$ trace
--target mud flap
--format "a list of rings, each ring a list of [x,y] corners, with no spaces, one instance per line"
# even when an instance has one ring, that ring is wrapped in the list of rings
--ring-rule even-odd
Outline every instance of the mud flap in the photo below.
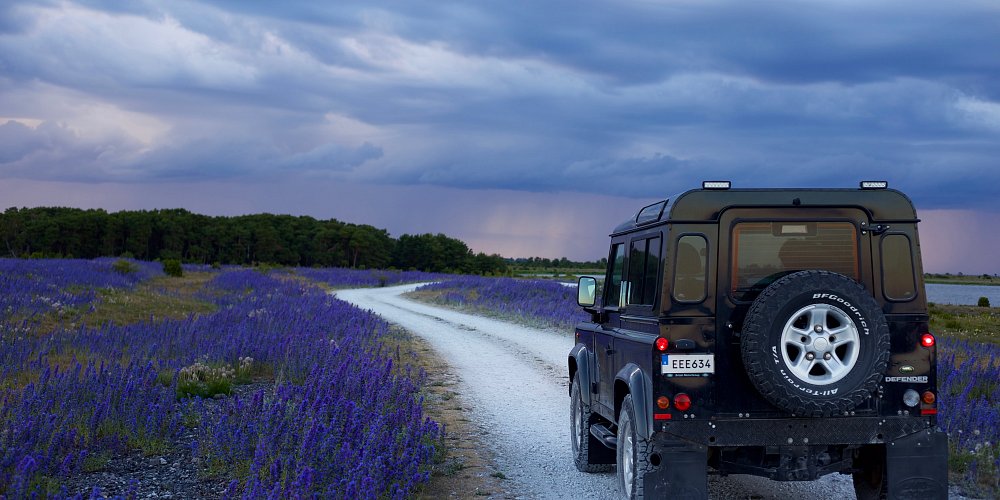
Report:
[[[644,496],[648,498],[666,498],[682,500],[703,500],[708,498],[708,473],[707,469],[708,447],[680,441],[657,441],[650,457],[650,465],[654,467],[644,475]]]
[[[911,499],[918,498],[922,500],[944,499],[948,498],[948,452],[947,435],[941,431],[927,430],[886,443],[887,491],[889,499]]]

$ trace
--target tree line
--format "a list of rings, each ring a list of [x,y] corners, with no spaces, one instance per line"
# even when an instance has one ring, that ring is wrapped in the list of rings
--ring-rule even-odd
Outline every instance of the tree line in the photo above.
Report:
[[[55,207],[11,208],[0,214],[0,254],[12,257],[92,258],[106,256],[125,256],[143,260],[175,259],[190,263],[252,265],[264,263],[287,266],[415,269],[424,271],[487,274],[506,273],[507,263],[501,256],[472,252],[464,242],[441,234],[403,235],[397,240],[385,230],[369,226],[342,222],[335,219],[320,220],[307,216],[260,214],[237,216],[208,216],[177,209],[108,212],[104,210]]]
[[[573,261],[569,260],[565,257],[554,259],[539,257],[531,257],[527,258],[507,258],[508,264],[516,268],[544,270],[556,270],[569,269],[573,270],[588,269],[605,269],[607,265],[607,258],[605,257],[595,261]]]

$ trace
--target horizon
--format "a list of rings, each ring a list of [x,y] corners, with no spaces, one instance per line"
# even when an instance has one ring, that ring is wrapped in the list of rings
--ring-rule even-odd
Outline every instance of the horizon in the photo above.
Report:
[[[298,214],[283,212],[246,212],[219,214],[204,213],[187,209],[183,207],[161,207],[111,210],[101,207],[64,207],[71,208],[101,210],[111,213],[135,210],[186,210],[191,213],[213,217],[235,217],[262,214],[268,214],[281,216],[304,217],[312,217],[319,220],[327,220],[332,219],[342,223],[361,225],[369,225],[381,230],[386,230],[392,238],[397,239],[404,234],[438,234],[442,231],[433,232],[403,233],[395,234],[382,227],[358,221],[343,220],[337,217],[317,217],[307,214]],[[596,257],[571,258],[567,255],[552,256],[548,255],[509,255],[498,253],[502,258],[515,260],[519,259],[542,258],[553,260],[564,258],[574,262],[590,262],[599,261],[608,256],[603,254]],[[960,276],[979,276],[983,275],[1000,276],[999,272],[977,271],[962,271],[934,269],[928,269],[924,258],[924,274],[936,274]],[[465,240],[444,232],[446,236],[459,239],[468,245],[470,250],[475,253],[497,254],[497,252],[487,252],[474,248]],[[10,208],[64,208],[60,206],[50,206],[26,207],[7,207]],[[634,212],[618,221],[626,220],[634,216]],[[918,231],[921,226],[918,222]],[[604,238],[605,242],[610,241]]]
[[[394,234],[444,233],[485,254],[593,260],[607,254],[607,233],[641,207],[712,180],[731,180],[734,187],[856,187],[861,180],[885,180],[914,200],[921,223],[923,268],[930,273],[998,274],[1000,205],[1000,60],[1000,7],[973,0],[937,5],[890,0],[867,3],[817,0],[806,10],[794,2],[610,2],[515,5],[454,2],[284,2],[275,4],[211,1],[152,2],[15,0],[0,6],[0,200],[3,206],[66,206],[109,210],[180,208],[208,215],[272,212],[372,225]]]

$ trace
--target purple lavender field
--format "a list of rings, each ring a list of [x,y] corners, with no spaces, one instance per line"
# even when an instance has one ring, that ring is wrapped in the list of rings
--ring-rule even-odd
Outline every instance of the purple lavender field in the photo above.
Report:
[[[95,298],[98,289],[127,289],[146,279],[163,274],[161,264],[122,259],[69,260],[55,259],[45,259],[29,260],[1,258],[0,264],[0,317],[7,321],[13,316],[25,317],[53,312],[57,313],[65,309],[91,303]],[[130,273],[117,272],[114,267],[118,261],[132,267]]]
[[[550,327],[571,330],[575,324],[590,317],[576,304],[576,288],[566,286],[554,281],[516,279],[512,278],[493,278],[473,276],[452,277],[452,278],[420,287],[417,291],[436,292],[427,296],[429,300],[436,303],[461,307],[476,312],[501,318],[518,320],[536,326]]]
[[[454,276],[440,273],[430,273],[419,271],[377,270],[379,269],[366,270],[339,268],[306,268],[301,267],[289,269],[289,273],[337,288],[388,286],[404,283],[434,281],[448,278]]]
[[[216,303],[216,312],[180,320],[56,328],[38,332],[36,319],[59,310],[93,308],[100,300],[99,288],[126,288],[158,274],[154,266],[140,263],[126,276],[112,269],[112,261],[0,261],[0,498],[134,496],[141,485],[134,483],[116,491],[95,491],[87,485],[86,475],[98,471],[112,458],[128,454],[153,455],[179,446],[211,472],[204,480],[225,484],[224,497],[404,498],[429,477],[428,466],[441,432],[436,423],[426,418],[419,393],[423,375],[397,365],[382,344],[389,325],[377,317],[333,298],[315,286],[249,270],[223,270],[212,278],[203,299]],[[234,390],[243,383],[253,391]]]
[[[939,424],[949,435],[951,451],[950,462],[952,473],[965,483],[970,493],[990,497],[1000,496],[1000,475],[1000,345],[949,338],[938,334],[939,412]],[[576,323],[588,317],[576,303],[576,289],[549,281],[535,281],[504,278],[462,277],[423,286],[419,290],[435,292],[428,299],[433,302],[455,306],[500,317],[564,329],[568,336]]]

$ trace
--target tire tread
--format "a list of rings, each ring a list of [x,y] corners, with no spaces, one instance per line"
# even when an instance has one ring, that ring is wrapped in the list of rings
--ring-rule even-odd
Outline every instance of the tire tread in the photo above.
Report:
[[[846,413],[864,402],[878,386],[889,359],[889,336],[887,322],[874,300],[863,286],[844,275],[822,270],[808,270],[786,275],[767,286],[752,304],[747,314],[741,339],[741,352],[745,368],[753,384],[764,397],[776,406],[799,416],[826,417]],[[873,348],[876,354],[871,364],[871,371],[857,387],[838,397],[822,399],[805,397],[799,393],[791,392],[784,384],[780,384],[765,365],[771,355],[767,351],[768,335],[785,304],[794,297],[809,290],[829,290],[838,291],[856,301],[859,308],[863,307],[875,323],[872,333],[875,337]]]

